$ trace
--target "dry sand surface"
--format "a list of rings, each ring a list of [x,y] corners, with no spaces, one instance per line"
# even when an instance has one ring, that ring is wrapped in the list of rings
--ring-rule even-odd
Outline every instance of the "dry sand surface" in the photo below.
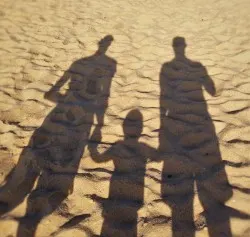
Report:
[[[7,237],[69,237],[87,236],[120,237],[195,237],[250,237],[250,26],[250,0],[171,0],[25,0],[2,0],[0,4],[0,74],[0,237]]]

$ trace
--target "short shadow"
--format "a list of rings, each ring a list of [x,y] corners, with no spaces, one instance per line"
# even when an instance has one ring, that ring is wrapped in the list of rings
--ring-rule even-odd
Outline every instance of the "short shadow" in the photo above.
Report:
[[[96,162],[105,162],[112,160],[114,164],[114,170],[110,182],[109,195],[107,199],[93,195],[93,198],[100,201],[103,205],[103,215],[104,221],[101,232],[102,237],[114,236],[125,237],[130,236],[137,237],[137,226],[138,210],[143,206],[144,200],[144,180],[147,158],[156,156],[156,149],[152,148],[146,144],[139,141],[143,127],[143,118],[141,112],[135,109],[130,111],[126,117],[123,124],[124,140],[118,141],[103,153],[99,153],[97,149],[98,145],[98,142],[92,143],[88,146],[92,157]],[[96,130],[93,134],[95,137],[95,141],[99,136],[99,143],[101,139],[100,130]]]

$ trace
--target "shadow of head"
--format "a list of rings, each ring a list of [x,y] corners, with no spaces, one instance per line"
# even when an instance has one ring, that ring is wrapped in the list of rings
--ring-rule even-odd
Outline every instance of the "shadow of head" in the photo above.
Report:
[[[98,48],[99,46],[98,51],[99,53],[103,53],[104,54],[107,50],[111,44],[114,39],[112,35],[106,35],[105,37],[101,39],[98,43]]]
[[[123,127],[124,135],[125,139],[132,138],[134,138],[139,139],[139,138],[141,135],[143,127],[143,117],[140,111],[136,109],[131,111],[127,114],[127,115],[123,123]]]
[[[185,49],[187,45],[185,41],[185,38],[183,37],[178,36],[174,38],[173,39],[172,45],[176,56],[184,56],[185,54]]]

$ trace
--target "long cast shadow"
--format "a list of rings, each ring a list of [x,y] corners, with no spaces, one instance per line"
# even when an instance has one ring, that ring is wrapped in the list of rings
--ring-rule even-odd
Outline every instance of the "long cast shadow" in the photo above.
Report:
[[[60,205],[67,196],[73,192],[73,187],[74,177],[77,172],[80,160],[82,156],[87,143],[94,116],[96,115],[98,126],[102,126],[105,111],[108,105],[108,99],[110,92],[111,81],[116,71],[116,61],[105,54],[113,39],[113,36],[108,35],[99,41],[99,48],[92,56],[80,59],[74,62],[50,91],[45,94],[45,98],[58,104],[56,106],[45,119],[42,125],[33,134],[27,147],[24,148],[20,156],[18,163],[7,178],[6,183],[0,188],[1,212],[1,216],[14,208],[23,201],[25,197],[29,194],[27,204],[26,215],[21,219],[17,233],[17,237],[31,237],[35,236],[36,229],[42,218],[56,210],[60,212]],[[62,94],[59,90],[67,83],[69,83],[66,93]],[[32,191],[34,184],[37,179],[36,188]]]
[[[144,143],[138,141],[141,135],[143,127],[143,118],[141,112],[135,109],[130,111],[126,117],[123,124],[124,140],[118,141],[102,154],[98,152],[97,148],[98,142],[89,145],[91,156],[96,162],[106,162],[110,160],[114,161],[114,170],[110,182],[109,195],[107,199],[98,197],[91,197],[96,198],[103,204],[103,213],[104,221],[100,236],[105,237],[115,236],[124,237],[137,237],[137,225],[138,211],[142,206],[144,202],[144,180],[147,158],[156,156],[158,151]],[[96,128],[93,134],[96,140],[101,140],[101,133],[99,128]]]
[[[173,47],[175,55],[174,59],[163,64],[160,75],[160,118],[159,149],[164,155],[164,161],[162,177],[162,186],[161,190],[163,199],[170,207],[172,211],[172,232],[174,237],[194,237],[196,229],[203,226],[207,226],[210,237],[225,236],[229,237],[232,236],[230,225],[230,215],[233,213],[224,204],[232,195],[232,190],[227,177],[220,153],[219,144],[215,131],[214,125],[207,108],[207,104],[203,94],[203,89],[207,91],[211,96],[215,96],[215,87],[205,68],[201,63],[192,61],[186,57],[185,52],[186,43],[184,37],[175,37],[173,40]],[[198,219],[194,221],[193,205],[195,184],[196,182],[197,192],[204,211]]]

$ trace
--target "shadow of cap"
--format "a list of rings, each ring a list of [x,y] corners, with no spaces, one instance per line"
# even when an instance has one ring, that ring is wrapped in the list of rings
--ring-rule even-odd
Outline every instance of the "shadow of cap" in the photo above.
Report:
[[[185,46],[183,47],[187,46],[186,41],[185,43],[185,38],[184,37],[180,37],[178,36],[174,38],[173,41],[172,46],[174,47]]]
[[[98,42],[99,46],[109,46],[112,42],[114,39],[112,35],[107,35]]]

